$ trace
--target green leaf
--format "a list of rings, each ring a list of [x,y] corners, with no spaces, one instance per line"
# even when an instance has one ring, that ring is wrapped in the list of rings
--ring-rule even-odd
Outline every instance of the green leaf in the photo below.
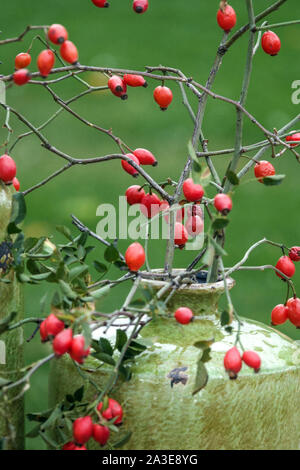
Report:
[[[97,358],[99,360],[105,363],[110,365],[115,366],[115,361],[110,355],[103,353],[96,353],[92,355]]]
[[[226,310],[224,310],[221,315],[220,319],[221,325],[222,327],[228,325],[230,322],[230,315],[228,311]]]
[[[132,433],[130,431],[126,433],[120,440],[113,444],[113,448],[119,448],[123,446],[130,440]]]
[[[208,375],[207,370],[204,364],[201,359],[198,362],[196,377],[194,388],[192,394],[194,395],[200,391],[207,385],[208,379]]]
[[[77,294],[73,291],[69,284],[68,284],[64,281],[63,280],[59,280],[59,284],[63,293],[69,298],[69,299],[74,300],[77,298]]]
[[[230,170],[229,169],[226,175],[229,181],[232,185],[239,185],[240,181],[238,177],[235,172],[234,172]]]
[[[21,230],[17,228],[17,225],[21,223],[24,219],[26,215],[26,206],[25,199],[23,193],[19,192],[15,194],[14,193],[12,200],[12,210],[9,224],[7,230],[9,234],[21,232],[19,231]]]
[[[106,286],[100,288],[100,289],[90,292],[90,295],[96,300],[101,298],[107,294],[110,290],[110,286],[108,285]]]
[[[96,260],[92,262],[94,263],[93,264],[95,268],[98,272],[103,273],[107,272],[107,266],[103,263],[101,263]]]
[[[100,338],[98,343],[100,347],[102,352],[111,356],[113,355],[113,351],[114,352],[112,347],[110,341],[105,338]]]
[[[8,329],[9,325],[17,315],[17,312],[14,311],[10,313],[10,314],[0,321],[0,334],[4,332]]]
[[[74,397],[76,401],[81,402],[83,398],[84,392],[84,386],[81,386],[81,387],[77,389],[74,393]]]
[[[112,245],[111,245],[105,250],[104,255],[104,257],[107,262],[113,263],[119,259],[119,253],[117,249]]]
[[[198,161],[196,162],[197,161],[193,161],[192,171],[196,173],[200,173],[202,172],[202,168]]]
[[[30,430],[26,435],[27,438],[36,438],[39,434],[40,428],[40,424],[37,425]]]
[[[199,160],[196,154],[195,150],[193,146],[192,141],[189,141],[188,144],[188,149],[190,156],[195,163],[199,164]]]
[[[77,266],[71,269],[69,273],[69,277],[70,281],[72,281],[83,274],[85,274],[88,270],[88,265],[84,264],[84,265]]]
[[[213,246],[214,246],[215,250],[216,253],[221,256],[226,256],[228,255],[227,252],[223,249],[221,245],[219,245],[213,237],[210,237],[210,241]]]
[[[215,219],[212,225],[212,228],[215,230],[220,230],[225,228],[229,223],[230,222],[229,219],[220,217]]]
[[[56,230],[60,233],[64,235],[68,240],[73,242],[73,238],[70,229],[65,226],[61,225],[60,226],[56,226]]]
[[[144,307],[146,303],[145,300],[141,299],[137,299],[135,300],[130,303],[130,307],[139,308],[140,308]]]
[[[88,348],[90,345],[92,340],[92,336],[91,331],[89,324],[84,321],[81,324],[82,328],[82,332],[85,340],[85,348]]]
[[[281,184],[284,179],[286,175],[280,174],[282,175],[275,175],[264,177],[262,180],[263,184],[264,184],[267,186],[273,186]]]
[[[124,346],[127,342],[127,336],[125,332],[123,330],[119,329],[118,328],[116,335],[116,339],[115,348],[119,350],[121,352]]]
[[[204,265],[211,266],[212,263],[214,258],[215,253],[215,249],[213,245],[211,244],[210,243],[202,259],[203,266]]]

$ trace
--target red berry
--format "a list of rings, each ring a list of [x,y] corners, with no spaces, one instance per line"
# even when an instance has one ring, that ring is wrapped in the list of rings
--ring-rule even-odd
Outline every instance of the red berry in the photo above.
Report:
[[[53,52],[49,49],[44,49],[39,55],[37,61],[38,68],[40,72],[40,73],[43,77],[47,77],[51,71],[54,65],[55,61],[55,56]]]
[[[44,320],[40,325],[40,333],[41,341],[44,342],[48,341],[48,334],[46,326],[46,320]]]
[[[140,174],[139,173],[129,162],[125,160],[121,160],[121,163],[123,168],[126,172],[134,177],[136,177]],[[138,165],[140,165],[140,163],[138,159],[135,155],[131,154],[127,154],[125,155],[135,162]]]
[[[161,209],[160,206],[161,202],[159,198],[156,194],[152,193],[153,194],[147,194],[142,198],[140,207],[142,212],[146,217],[150,219],[159,213]]]
[[[78,51],[76,47],[73,42],[72,42],[68,40],[64,41],[60,48],[60,54],[62,58],[62,59],[71,64],[76,64],[78,61]]]
[[[145,192],[144,189],[137,185],[133,185],[128,188],[125,194],[126,198],[127,198],[127,202],[129,205],[133,205],[141,202],[142,198],[145,196]]]
[[[187,201],[192,202],[201,201],[204,194],[204,192],[203,188],[200,184],[196,184],[194,183],[192,178],[189,178],[183,182],[183,192],[185,197]]]
[[[28,70],[26,69],[19,69],[21,70],[17,70],[13,75],[13,79],[15,84],[20,86],[26,84],[30,79],[30,74]]]
[[[167,223],[169,223],[169,214],[170,206],[168,202],[166,201],[162,201],[160,205],[160,211],[165,212],[166,212],[166,216],[165,214],[164,217]],[[185,211],[184,207],[180,208],[176,211],[176,222],[182,222],[184,218]]]
[[[154,93],[153,95],[155,100],[160,107],[162,111],[166,110],[171,103],[173,99],[173,95],[171,90],[168,87],[164,86],[159,86],[155,88]]]
[[[235,25],[237,20],[235,11],[230,5],[226,5],[223,9],[221,7],[218,11],[217,16],[217,21],[219,25],[225,32],[229,32]]]
[[[62,447],[62,450],[75,450],[76,446],[76,444],[72,441],[71,441],[67,443]]]
[[[141,14],[147,11],[149,5],[148,0],[134,0],[133,3],[133,8],[135,12]]]
[[[296,262],[300,261],[300,247],[294,246],[296,247],[292,247],[289,252],[289,256],[291,260]]]
[[[262,179],[265,177],[275,175],[275,169],[273,165],[270,162],[262,160],[255,165],[254,170],[255,175],[259,182],[263,183]]]
[[[271,31],[268,31],[263,34],[261,41],[261,44],[264,51],[268,54],[272,56],[276,56],[280,50],[281,46],[281,42],[279,37],[275,33]]]
[[[16,165],[14,161],[9,155],[5,154],[0,157],[0,180],[7,184],[12,182],[16,175]]]
[[[108,85],[111,91],[115,96],[119,97],[123,100],[127,99],[127,97],[128,97],[126,93],[127,89],[127,85],[126,84],[121,77],[117,76],[118,75],[113,75],[108,81]]]
[[[84,446],[76,446],[71,450],[86,450],[88,449]]]
[[[184,307],[180,307],[182,308],[177,309],[174,315],[175,318],[177,322],[184,325],[190,323],[194,316],[193,311],[188,308]]]
[[[110,6],[108,2],[105,0],[92,0],[93,4],[98,7],[101,8],[108,8]]]
[[[203,219],[204,219],[204,216],[203,211],[200,205],[200,203],[196,203],[198,204],[193,204],[193,205],[188,207],[187,213],[189,217],[192,216],[198,216]]]
[[[27,67],[31,62],[31,57],[29,53],[20,53],[16,56],[15,61],[15,65],[16,69],[22,69]]]
[[[271,317],[271,321],[274,326],[282,324],[286,322],[288,318],[288,309],[285,305],[281,304],[279,304],[272,310]]]
[[[138,87],[142,86],[146,88],[148,85],[143,76],[130,74],[125,74],[123,77],[124,82],[129,86],[134,87]]]
[[[300,299],[298,298],[291,298],[287,303],[288,313],[288,317],[292,324],[296,326],[298,328],[300,328]]]
[[[80,364],[83,364],[85,358],[89,355],[90,351],[90,347],[86,348],[85,345],[85,340],[83,336],[82,335],[78,335],[74,337],[73,338],[70,350],[69,352],[72,359]]]
[[[109,438],[110,434],[110,431],[108,427],[99,425],[100,424],[94,424],[93,429],[93,437],[96,442],[97,442],[102,446],[104,446],[107,442]]]
[[[243,360],[245,364],[254,369],[255,372],[258,373],[260,369],[261,365],[261,359],[259,355],[256,352],[252,351],[246,351],[243,353],[242,360]]]
[[[204,226],[204,224],[202,218],[196,215],[197,216],[194,216],[188,217],[187,222],[186,220],[185,226],[187,231],[190,236],[194,237],[198,235],[203,232]]]
[[[93,424],[91,416],[87,416],[76,419],[73,424],[73,435],[74,439],[77,444],[84,444],[92,437],[93,433]]]
[[[20,187],[20,183],[18,179],[15,177],[14,177],[12,181],[14,187],[16,191],[19,191]]]
[[[288,256],[282,256],[278,261],[276,265],[276,268],[281,272],[287,276],[289,278],[293,277],[293,276],[295,273],[295,266],[294,264]],[[276,275],[281,278],[284,279],[282,275],[276,271]]]
[[[143,247],[140,243],[136,242],[135,242],[128,247],[125,254],[125,260],[127,265],[131,272],[132,271],[137,271],[142,267],[145,262],[145,252]]]
[[[180,246],[178,247],[183,248],[186,243],[187,243],[188,239],[188,233],[186,229],[182,223],[178,222],[175,223],[174,235],[174,239],[175,245]]]
[[[217,210],[223,215],[225,216],[226,215],[231,211],[232,207],[232,201],[230,197],[226,194],[220,193],[221,194],[217,194],[214,199],[214,205]]]
[[[295,133],[295,134],[287,136],[286,139],[287,142],[294,141],[300,141],[300,133]],[[295,144],[290,144],[290,147],[295,147],[299,144],[293,143]]]
[[[66,29],[63,25],[59,24],[52,24],[48,31],[48,38],[52,43],[57,44],[61,44],[68,39],[68,33]]]
[[[56,356],[60,356],[66,353],[70,350],[72,343],[73,335],[72,328],[67,328],[69,329],[65,329],[56,335],[53,341],[53,350]]]
[[[113,423],[117,425],[122,423],[123,415],[123,411],[122,407],[116,400],[109,398],[108,402],[108,406],[105,411],[102,412],[103,419],[110,420],[114,418],[118,418]],[[101,401],[97,407],[98,411],[101,411],[103,404]]]
[[[232,347],[234,348],[229,349],[225,355],[224,360],[224,366],[226,371],[229,375],[230,379],[236,379],[237,375],[240,371],[242,367],[242,361],[240,353],[236,347]]]
[[[138,159],[141,165],[148,165],[157,166],[158,163],[156,159],[153,154],[149,151],[145,149],[141,148],[137,148],[133,153]]]
[[[59,333],[65,328],[64,322],[58,319],[54,314],[51,314],[46,318],[45,323],[45,327],[47,332],[47,336],[54,337]]]

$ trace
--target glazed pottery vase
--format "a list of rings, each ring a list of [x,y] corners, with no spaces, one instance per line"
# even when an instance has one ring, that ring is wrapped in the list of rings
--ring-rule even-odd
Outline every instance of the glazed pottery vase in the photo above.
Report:
[[[244,347],[258,352],[262,359],[262,368],[258,374],[244,365],[236,380],[230,380],[224,370],[223,361],[225,352],[234,345],[238,326],[236,322],[231,323],[232,332],[228,333],[220,324],[218,301],[224,290],[224,282],[212,284],[193,284],[179,289],[167,306],[171,316],[154,318],[141,332],[140,336],[153,344],[135,360],[132,379],[128,382],[119,382],[112,396],[124,406],[124,420],[119,432],[132,431],[131,439],[124,445],[123,450],[193,450],[300,449],[300,411],[299,402],[300,380],[300,352],[297,344],[274,329],[253,321],[242,319],[241,337]],[[53,362],[51,374],[49,392],[51,405],[63,399],[67,393],[72,393],[85,383],[85,399],[92,400],[95,396],[95,389],[80,377],[74,365],[67,356]],[[206,387],[193,395],[200,350],[194,344],[209,338],[215,338],[211,348],[211,360],[206,363],[209,377]],[[100,363],[91,357],[85,364],[86,374],[102,388],[106,382],[112,369],[102,367],[98,370]],[[192,309],[196,317],[189,325],[179,325],[173,318],[174,311],[183,305]],[[148,280],[143,283],[157,290],[164,286],[165,282]],[[111,327],[105,335],[103,331],[98,332],[98,337],[104,336],[114,342],[115,330]],[[228,288],[234,287],[234,280],[228,279]]]
[[[17,387],[8,392],[7,396],[0,399],[0,438],[5,449],[14,450],[24,449],[24,403],[22,398],[13,399],[20,394],[21,389]],[[18,372],[23,365],[23,334],[22,327],[0,335],[0,379],[16,381],[19,376]],[[4,278],[8,283],[0,282],[0,322],[12,312],[16,312],[17,314],[13,321],[16,322],[22,319],[23,313],[23,309],[22,294],[20,286],[15,277],[13,270],[10,270]],[[10,246],[7,242],[7,234],[6,230],[9,222],[12,208],[12,194],[14,191],[13,186],[5,186],[0,181],[0,275],[3,280],[3,275],[9,266],[10,256]]]

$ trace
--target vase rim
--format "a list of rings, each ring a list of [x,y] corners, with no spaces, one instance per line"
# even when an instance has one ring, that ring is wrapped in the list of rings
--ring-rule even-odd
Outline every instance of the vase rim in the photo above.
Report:
[[[182,292],[186,291],[188,292],[192,291],[196,291],[200,293],[217,293],[222,294],[225,290],[224,280],[221,280],[214,283],[191,283],[187,285],[178,287],[178,292]],[[161,288],[165,286],[169,282],[166,280],[160,280],[156,279],[142,278],[142,284],[144,285],[151,286],[155,288]],[[230,277],[226,278],[226,282],[228,289],[232,289],[236,283],[234,279]],[[179,274],[185,271],[183,269],[174,269],[171,274]],[[150,271],[155,274],[163,273],[163,269],[154,269]]]

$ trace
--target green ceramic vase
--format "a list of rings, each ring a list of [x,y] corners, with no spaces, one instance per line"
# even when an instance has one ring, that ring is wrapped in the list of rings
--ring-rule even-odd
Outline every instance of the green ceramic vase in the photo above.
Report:
[[[112,396],[124,406],[124,422],[121,428],[132,431],[132,438],[123,446],[124,450],[199,450],[224,449],[228,450],[261,449],[300,449],[300,410],[298,405],[300,381],[300,350],[296,343],[271,328],[259,323],[243,319],[241,338],[245,348],[257,351],[262,359],[262,369],[258,375],[244,365],[237,380],[230,380],[224,370],[223,361],[225,352],[234,345],[238,325],[234,321],[232,334],[227,333],[220,325],[217,302],[224,291],[223,281],[213,284],[193,284],[186,288],[180,288],[169,303],[170,318],[154,318],[141,332],[142,337],[152,341],[153,346],[136,358],[131,381],[119,384]],[[50,405],[63,399],[66,394],[74,392],[84,382],[67,356],[53,362],[50,380]],[[193,396],[199,351],[193,344],[212,337],[215,341],[212,346],[211,359],[207,364],[209,379],[205,388]],[[109,369],[96,370],[100,363],[90,358],[85,365],[88,375],[101,387],[107,381]],[[197,317],[194,322],[184,326],[175,322],[172,313],[180,306],[190,307]],[[86,383],[86,399],[93,399],[96,391]],[[163,286],[164,282],[146,281],[156,290]],[[116,332],[111,328],[105,336],[112,341]],[[229,289],[234,285],[234,280],[228,280]]]
[[[0,438],[5,449],[14,450],[24,449],[24,408],[23,398],[14,399],[21,392],[20,388],[17,388],[7,394],[7,401],[4,399],[0,399]],[[23,365],[23,340],[22,327],[0,336],[0,379],[15,380],[18,378],[18,372]],[[6,231],[10,218],[12,206],[12,194],[14,190],[12,186],[5,186],[0,181],[0,277],[9,262],[10,248],[6,241]],[[15,278],[14,272],[11,270],[5,278],[11,282],[7,283],[0,282],[0,321],[12,312],[17,312],[16,322],[21,319],[23,314],[21,289]]]

